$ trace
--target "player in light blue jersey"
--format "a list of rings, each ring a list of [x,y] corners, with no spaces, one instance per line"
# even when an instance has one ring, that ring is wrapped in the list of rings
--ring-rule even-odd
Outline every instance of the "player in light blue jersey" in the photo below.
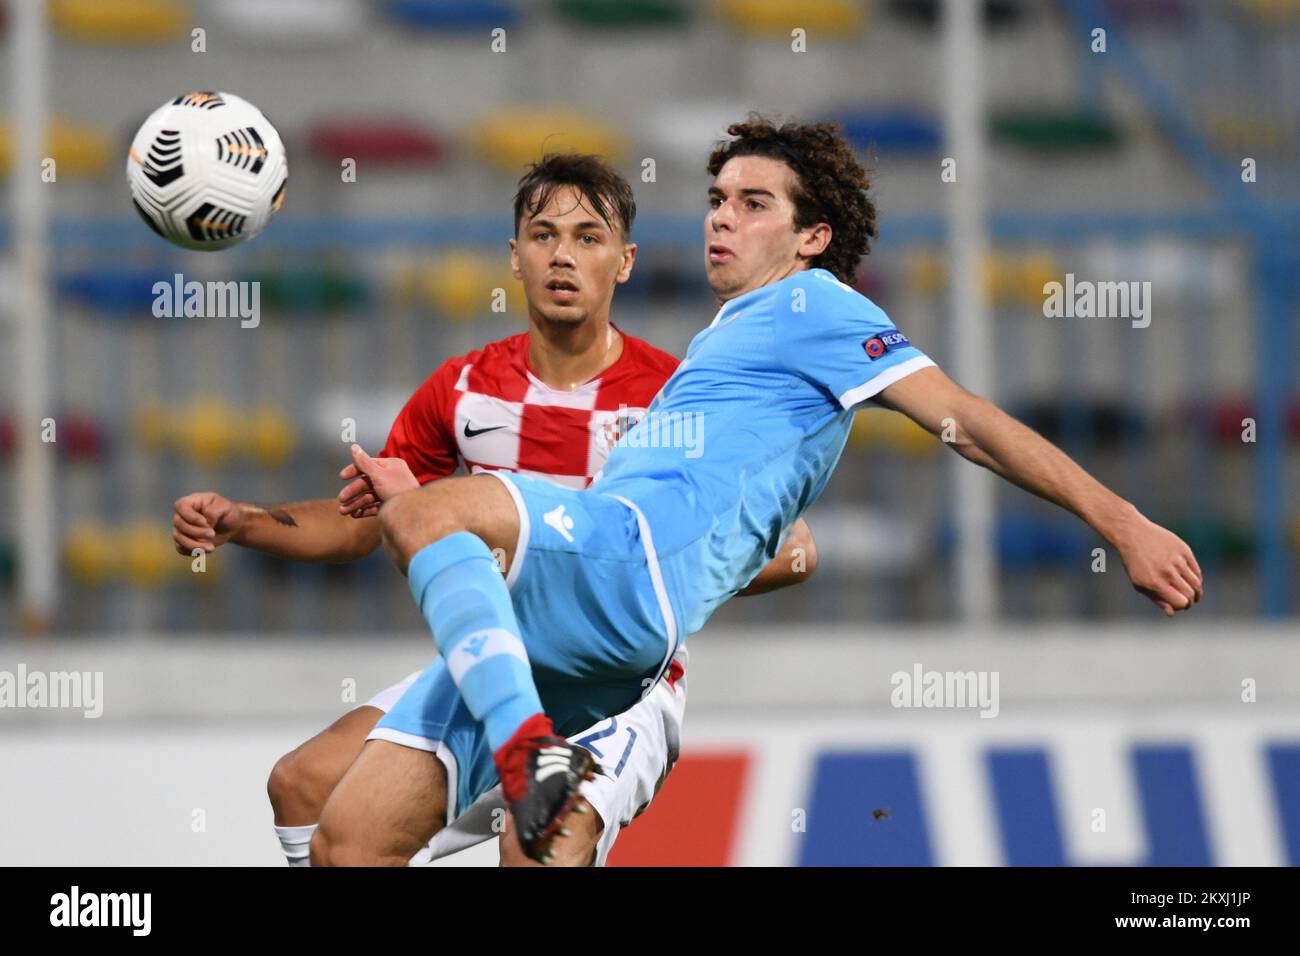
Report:
[[[936,435],[951,420],[958,453],[1081,517],[1119,551],[1134,586],[1170,615],[1191,607],[1202,595],[1202,574],[1187,544],[1110,491],[1042,437],[952,381],[871,302],[845,285],[876,232],[866,176],[834,125],[774,124],[754,116],[733,126],[712,156],[705,243],[708,278],[721,307],[642,419],[614,448],[598,481],[582,492],[515,475],[478,476],[434,482],[389,500],[381,511],[385,547],[406,576],[443,656],[433,678],[415,686],[382,721],[390,737],[369,742],[327,804],[312,847],[314,863],[406,860],[420,847],[419,836],[445,810],[431,796],[444,782],[433,754],[392,744],[393,736],[445,740],[480,776],[498,772],[524,853],[544,861],[591,760],[562,737],[594,721],[593,707],[615,713],[659,681],[676,647],[776,554],[789,527],[822,492],[843,449],[855,409],[870,401],[899,410]],[[452,683],[465,705],[458,721],[447,706]],[[493,560],[492,548],[505,553],[508,572],[504,583]]]

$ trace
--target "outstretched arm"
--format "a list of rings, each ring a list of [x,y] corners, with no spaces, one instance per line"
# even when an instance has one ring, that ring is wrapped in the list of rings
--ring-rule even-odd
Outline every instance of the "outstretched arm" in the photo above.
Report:
[[[902,412],[933,434],[944,436],[959,454],[1038,496],[1074,513],[1119,551],[1134,587],[1163,609],[1168,617],[1200,600],[1203,587],[1202,573],[1189,547],[1178,536],[1146,519],[1136,507],[1101,484],[1057,447],[986,400],[964,390],[936,366],[920,370],[886,387],[874,399],[881,405]]]
[[[810,529],[801,517],[792,525],[780,551],[743,590],[737,592],[737,596],[751,596],[765,593],[802,582],[815,570],[817,562],[816,547]]]

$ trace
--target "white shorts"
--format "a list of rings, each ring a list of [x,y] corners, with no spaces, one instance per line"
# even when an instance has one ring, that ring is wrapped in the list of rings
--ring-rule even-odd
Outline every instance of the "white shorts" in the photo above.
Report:
[[[581,793],[599,814],[604,825],[597,847],[595,865],[604,866],[620,830],[648,807],[679,755],[686,696],[687,649],[683,645],[673,659],[680,665],[681,675],[671,684],[662,679],[649,694],[628,710],[569,738],[590,751],[605,772],[582,784]],[[502,787],[498,784],[458,814],[410,861],[410,865],[422,865],[499,836],[506,816]],[[422,672],[416,672],[370,699],[368,705],[387,712]],[[456,760],[447,746],[439,746],[435,752],[446,768],[449,780],[457,780]]]

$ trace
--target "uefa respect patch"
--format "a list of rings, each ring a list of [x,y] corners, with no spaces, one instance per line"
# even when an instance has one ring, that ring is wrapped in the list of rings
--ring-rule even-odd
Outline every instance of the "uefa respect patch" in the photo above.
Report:
[[[872,337],[863,343],[863,348],[869,359],[875,360],[881,357],[891,350],[909,346],[910,342],[902,332],[892,329]]]

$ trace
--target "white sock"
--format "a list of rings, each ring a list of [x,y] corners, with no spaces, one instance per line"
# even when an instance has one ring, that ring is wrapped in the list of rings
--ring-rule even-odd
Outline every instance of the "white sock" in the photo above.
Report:
[[[310,845],[312,837],[317,828],[317,824],[289,827],[278,826],[274,827],[283,852],[290,867],[310,867]]]

